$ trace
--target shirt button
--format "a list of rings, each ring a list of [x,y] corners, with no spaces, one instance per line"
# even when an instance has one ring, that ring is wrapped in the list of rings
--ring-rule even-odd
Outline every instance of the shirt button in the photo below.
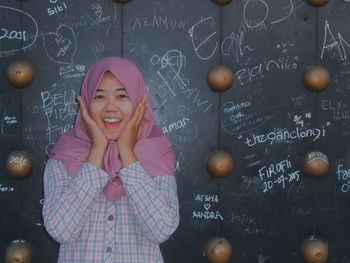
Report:
[[[113,215],[109,215],[108,218],[109,221],[111,221],[115,218],[114,217]]]
[[[111,247],[107,247],[106,251],[109,252],[113,251],[112,250],[112,248]]]

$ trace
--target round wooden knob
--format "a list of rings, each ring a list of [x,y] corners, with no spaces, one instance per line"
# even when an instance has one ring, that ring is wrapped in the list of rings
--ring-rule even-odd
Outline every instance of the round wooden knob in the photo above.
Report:
[[[233,0],[213,0],[214,2],[218,4],[225,5],[231,2]]]
[[[234,79],[233,73],[231,69],[223,65],[219,65],[214,67],[208,72],[208,74],[207,78],[209,86],[214,90],[219,91],[225,91],[230,88],[233,83]]]
[[[325,5],[330,1],[328,0],[307,0],[308,3],[314,6],[320,7]]]
[[[218,151],[211,154],[208,159],[207,164],[208,169],[211,174],[216,177],[224,177],[228,175],[229,175],[233,168],[233,159],[229,153],[222,151]]]
[[[308,153],[307,153],[304,159],[304,170],[308,175],[316,177],[319,177],[324,175],[328,172],[329,168],[329,162],[327,157],[324,153],[317,151],[312,151]]]
[[[302,256],[305,262],[310,263],[325,263],[328,257],[328,245],[324,242],[318,239],[311,238],[313,239],[304,240],[302,247]]]
[[[23,60],[18,60],[20,61],[15,61],[9,65],[6,72],[7,78],[10,84],[15,87],[18,88],[24,88],[31,84],[34,78],[35,74],[34,70],[31,64],[27,61]]]
[[[131,0],[114,0],[114,2],[122,3],[126,3],[130,1]]]
[[[215,237],[211,239],[210,239],[206,245],[205,248],[204,252],[204,256],[212,263],[226,263],[230,260],[232,253],[232,248],[228,241],[225,238]]]
[[[29,242],[22,240],[18,240],[11,242],[11,243],[8,247],[5,253],[5,263],[31,263],[32,261],[32,247],[29,243]]]
[[[304,77],[304,82],[306,86],[309,90],[318,92],[322,91],[326,88],[327,88],[330,83],[330,75],[327,70],[323,67],[319,66],[311,66],[307,71]]]
[[[11,153],[7,156],[6,163],[6,169],[9,174],[13,177],[18,178],[24,178],[30,175],[32,171],[33,167],[33,163],[32,158],[29,154],[23,151],[15,151]]]

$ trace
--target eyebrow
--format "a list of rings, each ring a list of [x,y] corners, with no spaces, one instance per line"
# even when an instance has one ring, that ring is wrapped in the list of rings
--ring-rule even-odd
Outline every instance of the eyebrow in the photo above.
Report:
[[[126,91],[126,89],[124,88],[118,88],[113,91]],[[103,92],[106,90],[102,89],[97,89],[96,92]]]

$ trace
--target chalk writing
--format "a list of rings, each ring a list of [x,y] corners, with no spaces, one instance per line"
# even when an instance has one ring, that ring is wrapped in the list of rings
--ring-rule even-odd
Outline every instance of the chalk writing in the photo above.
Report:
[[[46,152],[49,151],[48,147],[53,145],[58,136],[73,127],[73,121],[76,115],[76,105],[78,104],[75,99],[76,95],[74,90],[70,89],[59,91],[55,90],[57,89],[56,84],[52,85],[52,90],[46,92],[45,90],[40,93],[41,101],[41,106],[33,106],[33,114],[41,113],[45,116],[46,124],[46,134],[48,139],[48,143],[45,147]]]
[[[26,31],[19,31],[13,30],[11,31],[4,28],[1,28],[0,39],[0,40],[5,38],[10,39],[15,39],[22,40],[26,41]]]
[[[214,212],[204,211],[193,211],[192,217],[194,218],[207,219],[223,220],[223,218],[219,211]]]
[[[270,164],[271,165],[261,167],[258,171],[259,178],[263,183],[263,194],[279,186],[283,189],[285,189],[287,183],[291,183],[295,182],[299,180],[300,170],[290,171],[292,168],[291,163],[288,158],[280,161],[276,163]]]
[[[134,55],[139,55],[143,56],[150,51],[149,45],[141,43],[137,43],[133,42],[134,43],[127,43],[124,45],[129,46],[129,53],[136,54]]]
[[[63,79],[78,78],[84,77],[85,75],[85,70],[86,66],[84,65],[76,65],[74,66],[71,64],[68,65],[60,66],[59,71],[59,75],[63,77]]]
[[[248,27],[244,22],[245,21],[242,21],[239,26],[238,31],[239,32],[263,32],[261,31],[267,32],[268,30],[265,23],[261,23],[260,25],[253,28],[252,27]],[[249,23],[252,21],[248,21]]]
[[[231,212],[229,216],[228,217],[228,221],[232,223],[233,223],[237,222],[238,224],[245,225],[245,224],[252,225],[256,225],[256,218],[254,216],[247,214],[239,214],[235,212]]]
[[[280,232],[281,231],[276,228],[272,229],[268,229],[255,227],[247,226],[249,227],[244,228],[244,233],[248,235],[256,235],[271,236],[278,235]],[[261,261],[260,255],[259,258]]]
[[[308,153],[307,154],[307,158],[306,158],[308,163],[312,163],[312,162],[320,160],[324,162],[329,163],[327,156],[323,153],[318,151],[313,151]]]
[[[293,216],[297,216],[302,215],[300,216],[313,215],[314,213],[314,209],[313,207],[309,207],[305,208],[304,207],[292,206],[291,211],[292,209],[292,214]]]
[[[349,191],[350,189],[350,168],[345,168],[343,164],[339,164],[337,167],[337,178],[340,183],[341,181],[341,192],[345,193]]]
[[[217,195],[200,194],[197,194],[195,197],[195,201],[204,202],[213,202],[218,203],[219,201],[219,199]]]
[[[96,22],[98,23],[102,23],[108,21],[110,21],[113,17],[111,15],[103,16],[103,10],[101,5],[99,4],[101,3],[95,3],[97,4],[92,4],[92,10],[93,10],[96,17],[95,18]]]
[[[215,31],[208,33],[206,37],[202,39],[204,29],[211,28],[215,25],[215,21],[213,17],[208,17],[206,18],[201,18],[201,20],[196,23],[189,29],[188,33],[189,33],[194,50],[197,56],[203,60],[207,60],[211,58],[214,54],[218,48],[219,42],[212,38],[216,35],[217,31]]]
[[[92,49],[94,53],[96,58],[98,58],[102,55],[99,55],[105,51],[105,47],[103,43],[100,43],[93,48]]]
[[[293,119],[294,123],[301,126],[302,127],[304,127],[304,122],[305,121],[301,120],[301,116],[297,115],[295,115]]]
[[[175,170],[176,172],[180,172],[182,170],[180,169],[181,165],[180,167],[181,162],[185,162],[185,158],[182,152],[179,152],[176,158],[175,166]]]
[[[314,128],[304,129],[297,127],[292,130],[285,128],[279,130],[275,128],[274,130],[266,134],[259,134],[257,135],[253,133],[251,137],[247,137],[244,143],[250,147],[258,144],[267,143],[271,145],[275,143],[285,143],[289,140],[293,141],[306,138],[311,138],[313,142],[326,135],[326,131],[323,125],[322,128]]]
[[[275,107],[263,108],[258,111],[252,111],[252,103],[251,99],[242,102],[236,103],[232,101],[225,102],[220,109],[224,116],[220,120],[221,125],[224,131],[230,134],[240,134],[251,130],[262,125],[270,120],[278,114],[279,110]]]
[[[299,95],[291,98],[293,108],[294,107],[296,107],[301,106],[306,99],[306,95],[305,94],[303,95]]]
[[[67,6],[65,2],[63,2],[59,5],[54,6],[56,7],[51,7],[47,9],[47,12],[49,16],[57,14],[60,12],[61,12],[67,9]]]
[[[294,47],[295,45],[295,41],[287,42],[289,41],[285,42],[281,41],[283,42],[279,42],[276,46],[275,48],[277,49],[281,49],[282,50],[282,54],[286,54],[288,51],[287,47]]]
[[[262,62],[257,65],[252,65],[252,66],[239,69],[235,72],[235,76],[238,80],[241,86],[245,85],[245,84],[253,82],[257,80],[265,78],[264,73],[275,70],[284,71],[292,71],[298,69],[299,57],[297,56],[292,57],[284,55],[277,58],[271,59],[266,59]]]
[[[65,24],[68,28],[78,29],[74,32],[79,32],[79,27],[93,27],[99,30],[105,30],[106,34],[104,35],[109,36],[111,29],[112,23],[117,20],[117,5],[113,5],[113,8],[111,8],[107,1],[99,1],[99,4],[92,4],[91,8],[93,13],[94,14],[77,12],[76,16],[73,11],[69,14],[69,18],[68,22],[66,16],[57,16],[58,23]],[[102,14],[108,12],[107,15],[102,16]],[[102,7],[102,9],[99,8]]]
[[[339,55],[341,60],[343,61],[347,59],[347,51],[344,47],[350,48],[350,43],[345,41],[341,34],[339,32],[338,34],[338,38],[334,36],[330,28],[330,26],[327,20],[325,21],[324,38],[324,39],[320,58],[323,59],[325,53],[330,54],[330,56],[334,58],[337,54]]]
[[[243,17],[245,25],[250,28],[254,28],[259,26],[264,23],[269,13],[269,7],[265,1],[263,0],[254,1],[253,5],[251,0],[247,0],[244,5],[243,13]],[[249,11],[250,8],[258,8],[260,12],[257,13],[263,15],[259,18],[257,18],[251,19],[247,18],[249,12],[250,13],[254,13]]]
[[[251,162],[247,164],[246,167],[252,167],[258,164],[260,164],[261,161],[258,159],[256,159],[257,155],[256,154],[253,154],[245,156],[242,158],[245,160],[247,160]]]
[[[186,23],[187,23],[185,19],[180,19],[176,17],[175,17],[155,15],[151,17],[136,17],[130,20],[129,25],[129,32],[131,35],[134,31],[143,29],[144,28],[148,28],[152,29],[163,30],[172,32],[177,31],[186,31]]]
[[[263,0],[246,0],[244,4],[243,15],[244,22],[247,27],[251,28],[255,28],[260,26],[265,23],[269,15],[270,9],[270,8],[267,2]],[[288,4],[285,9],[290,9],[286,12],[287,14],[286,15],[282,15],[280,18],[270,21],[271,24],[275,24],[281,22],[285,20],[293,13],[294,7],[293,2],[292,0],[288,0]],[[249,19],[249,14],[253,14],[255,15],[256,13],[261,14],[261,17],[257,18],[256,17]],[[257,12],[251,11],[248,9],[255,9],[260,10]],[[284,7],[281,8],[284,9]]]
[[[11,155],[9,162],[10,163],[22,164],[26,164],[28,161],[29,160],[25,157],[21,155]]]
[[[172,130],[176,130],[181,129],[186,127],[186,122],[190,120],[190,119],[184,117],[184,118],[181,119],[183,120],[179,120],[170,124],[167,126],[162,127],[163,134],[164,133],[168,133],[174,131]]]
[[[224,123],[228,121],[233,121],[237,120],[239,121],[244,118],[245,114],[242,112],[241,111],[237,112],[238,110],[246,108],[251,106],[251,102],[248,101],[235,104],[234,103],[230,101],[223,104],[221,108],[225,114],[227,114],[228,117],[222,122]]]
[[[73,30],[68,25],[60,24],[55,32],[51,32],[44,34],[44,40],[43,38],[44,48],[45,52],[49,59],[58,63],[69,64],[73,63],[73,58],[77,48],[77,42],[75,34]]]
[[[255,176],[251,176],[243,175],[242,178],[242,185],[245,189],[246,191],[243,193],[246,195],[250,195],[251,193],[255,193],[260,192],[262,188],[262,184],[261,180],[257,177]],[[260,164],[260,163],[261,162],[257,163]]]
[[[5,186],[7,185],[0,184],[0,192],[13,192],[14,191],[14,187],[10,186]]]
[[[176,84],[180,87],[187,86],[185,85],[189,83],[188,79],[181,79],[180,75],[182,68],[186,66],[186,58],[181,51],[177,50],[170,50],[161,57],[157,55],[152,56],[151,61],[152,65],[160,64],[163,69],[157,70],[158,75],[162,78],[166,85],[169,89],[170,93],[174,96],[176,96],[174,89]],[[166,79],[174,80],[176,83],[169,83]]]
[[[321,109],[324,111],[331,111],[333,119],[338,121],[341,120],[350,120],[350,109],[349,104],[345,103],[343,100],[337,101],[333,101],[329,99],[322,99],[321,104]]]
[[[0,19],[2,23],[0,27],[0,41],[1,39],[0,51],[1,57],[13,54],[12,52],[21,50],[25,50],[33,45],[36,41],[38,34],[38,25],[34,18],[28,13],[18,9],[6,6],[0,5]],[[9,18],[18,17],[23,16],[23,22],[26,23],[26,31],[18,28],[14,28],[14,23],[6,23]],[[12,42],[21,40],[21,48],[12,48],[20,46]],[[11,28],[7,28],[3,26],[3,25],[8,24],[12,25]],[[9,47],[9,50],[2,50],[2,47]]]
[[[249,101],[242,102],[237,104],[232,103],[234,102],[229,101],[229,102],[224,103],[222,107],[220,108],[222,109],[224,113],[228,113],[236,111],[241,109],[246,108],[251,106],[251,102]]]
[[[3,102],[3,95],[0,94],[0,114],[3,116],[0,118],[1,122],[0,129],[0,134],[3,135],[4,133],[4,129],[5,121],[4,119],[6,115],[6,108],[4,103]]]
[[[7,124],[17,124],[18,122],[16,118],[16,116],[6,116],[5,115],[4,120],[6,123]]]
[[[185,95],[188,100],[196,106],[201,109],[203,113],[207,112],[213,105],[213,103],[210,103],[208,99],[203,99],[200,95],[201,90],[197,88],[190,87],[189,80],[182,77],[181,74],[186,65],[186,58],[181,51],[177,50],[171,50],[166,52],[163,56],[153,55],[151,59],[152,65],[156,65],[161,66],[161,69],[157,70],[158,75],[161,77],[169,91],[175,97],[179,92],[184,95]]]
[[[243,46],[244,33],[243,31],[237,34],[236,35],[233,31],[229,36],[225,37],[221,45],[221,50],[222,54],[226,56],[231,56],[232,54],[234,58],[236,62],[240,62],[240,58],[244,56],[246,52],[253,51],[254,49],[249,47],[248,45]]]
[[[210,207],[211,209],[213,203],[218,203],[219,199],[218,195],[208,194],[195,194],[193,199],[197,202],[204,202],[203,206],[204,210],[200,211],[193,211],[192,214],[192,218],[202,219],[206,219],[223,220],[223,218],[221,214],[218,210],[214,211],[209,211]]]
[[[190,122],[186,129],[181,129],[181,133],[176,132],[178,133],[171,134],[172,143],[174,143],[177,147],[182,148],[179,146],[190,146],[192,141],[197,137],[198,133],[198,127],[192,122]],[[175,144],[174,142],[175,140]]]
[[[303,116],[301,115],[294,115],[293,120],[296,125],[301,125],[299,126],[304,127],[304,123]],[[311,117],[311,113],[309,112],[305,114],[305,118],[306,118],[310,119]]]

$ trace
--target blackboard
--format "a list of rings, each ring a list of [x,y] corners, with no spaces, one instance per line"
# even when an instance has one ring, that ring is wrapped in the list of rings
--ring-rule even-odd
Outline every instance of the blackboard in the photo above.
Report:
[[[228,262],[302,262],[300,250],[303,239],[313,236],[321,238],[327,242],[330,253],[328,262],[349,262],[350,200],[350,101],[349,63],[350,49],[350,2],[334,0],[322,7],[315,7],[302,0],[235,0],[223,7],[210,0],[161,0],[143,1],[133,0],[125,4],[99,0],[35,0],[17,1],[3,0],[0,6],[0,66],[2,73],[13,60],[24,59],[31,61],[36,71],[35,81],[22,91],[11,87],[3,73],[0,77],[1,157],[4,163],[8,154],[15,150],[25,150],[33,156],[34,169],[30,177],[21,180],[10,178],[2,164],[0,179],[0,255],[2,259],[6,247],[12,240],[25,239],[34,246],[34,262],[57,262],[58,246],[45,231],[41,215],[43,200],[42,177],[47,154],[61,133],[72,127],[77,109],[76,98],[86,71],[97,59],[112,55],[123,56],[135,62],[142,72],[152,101],[157,123],[173,144],[177,159],[176,172],[181,221],[178,229],[161,247],[165,262],[207,262],[203,255],[204,246],[209,239],[215,236],[225,237],[232,246],[232,259]],[[206,165],[208,155],[215,150],[226,150],[234,158],[234,168],[228,177],[218,179],[209,174]],[[323,65],[329,72],[333,81],[326,90],[317,94],[305,88],[302,77],[311,65]],[[207,73],[214,65],[227,65],[234,72],[235,82],[229,90],[221,93],[211,90],[207,82]],[[321,178],[312,178],[304,172],[302,162],[306,153],[313,150],[324,152],[331,163],[329,172]]]

